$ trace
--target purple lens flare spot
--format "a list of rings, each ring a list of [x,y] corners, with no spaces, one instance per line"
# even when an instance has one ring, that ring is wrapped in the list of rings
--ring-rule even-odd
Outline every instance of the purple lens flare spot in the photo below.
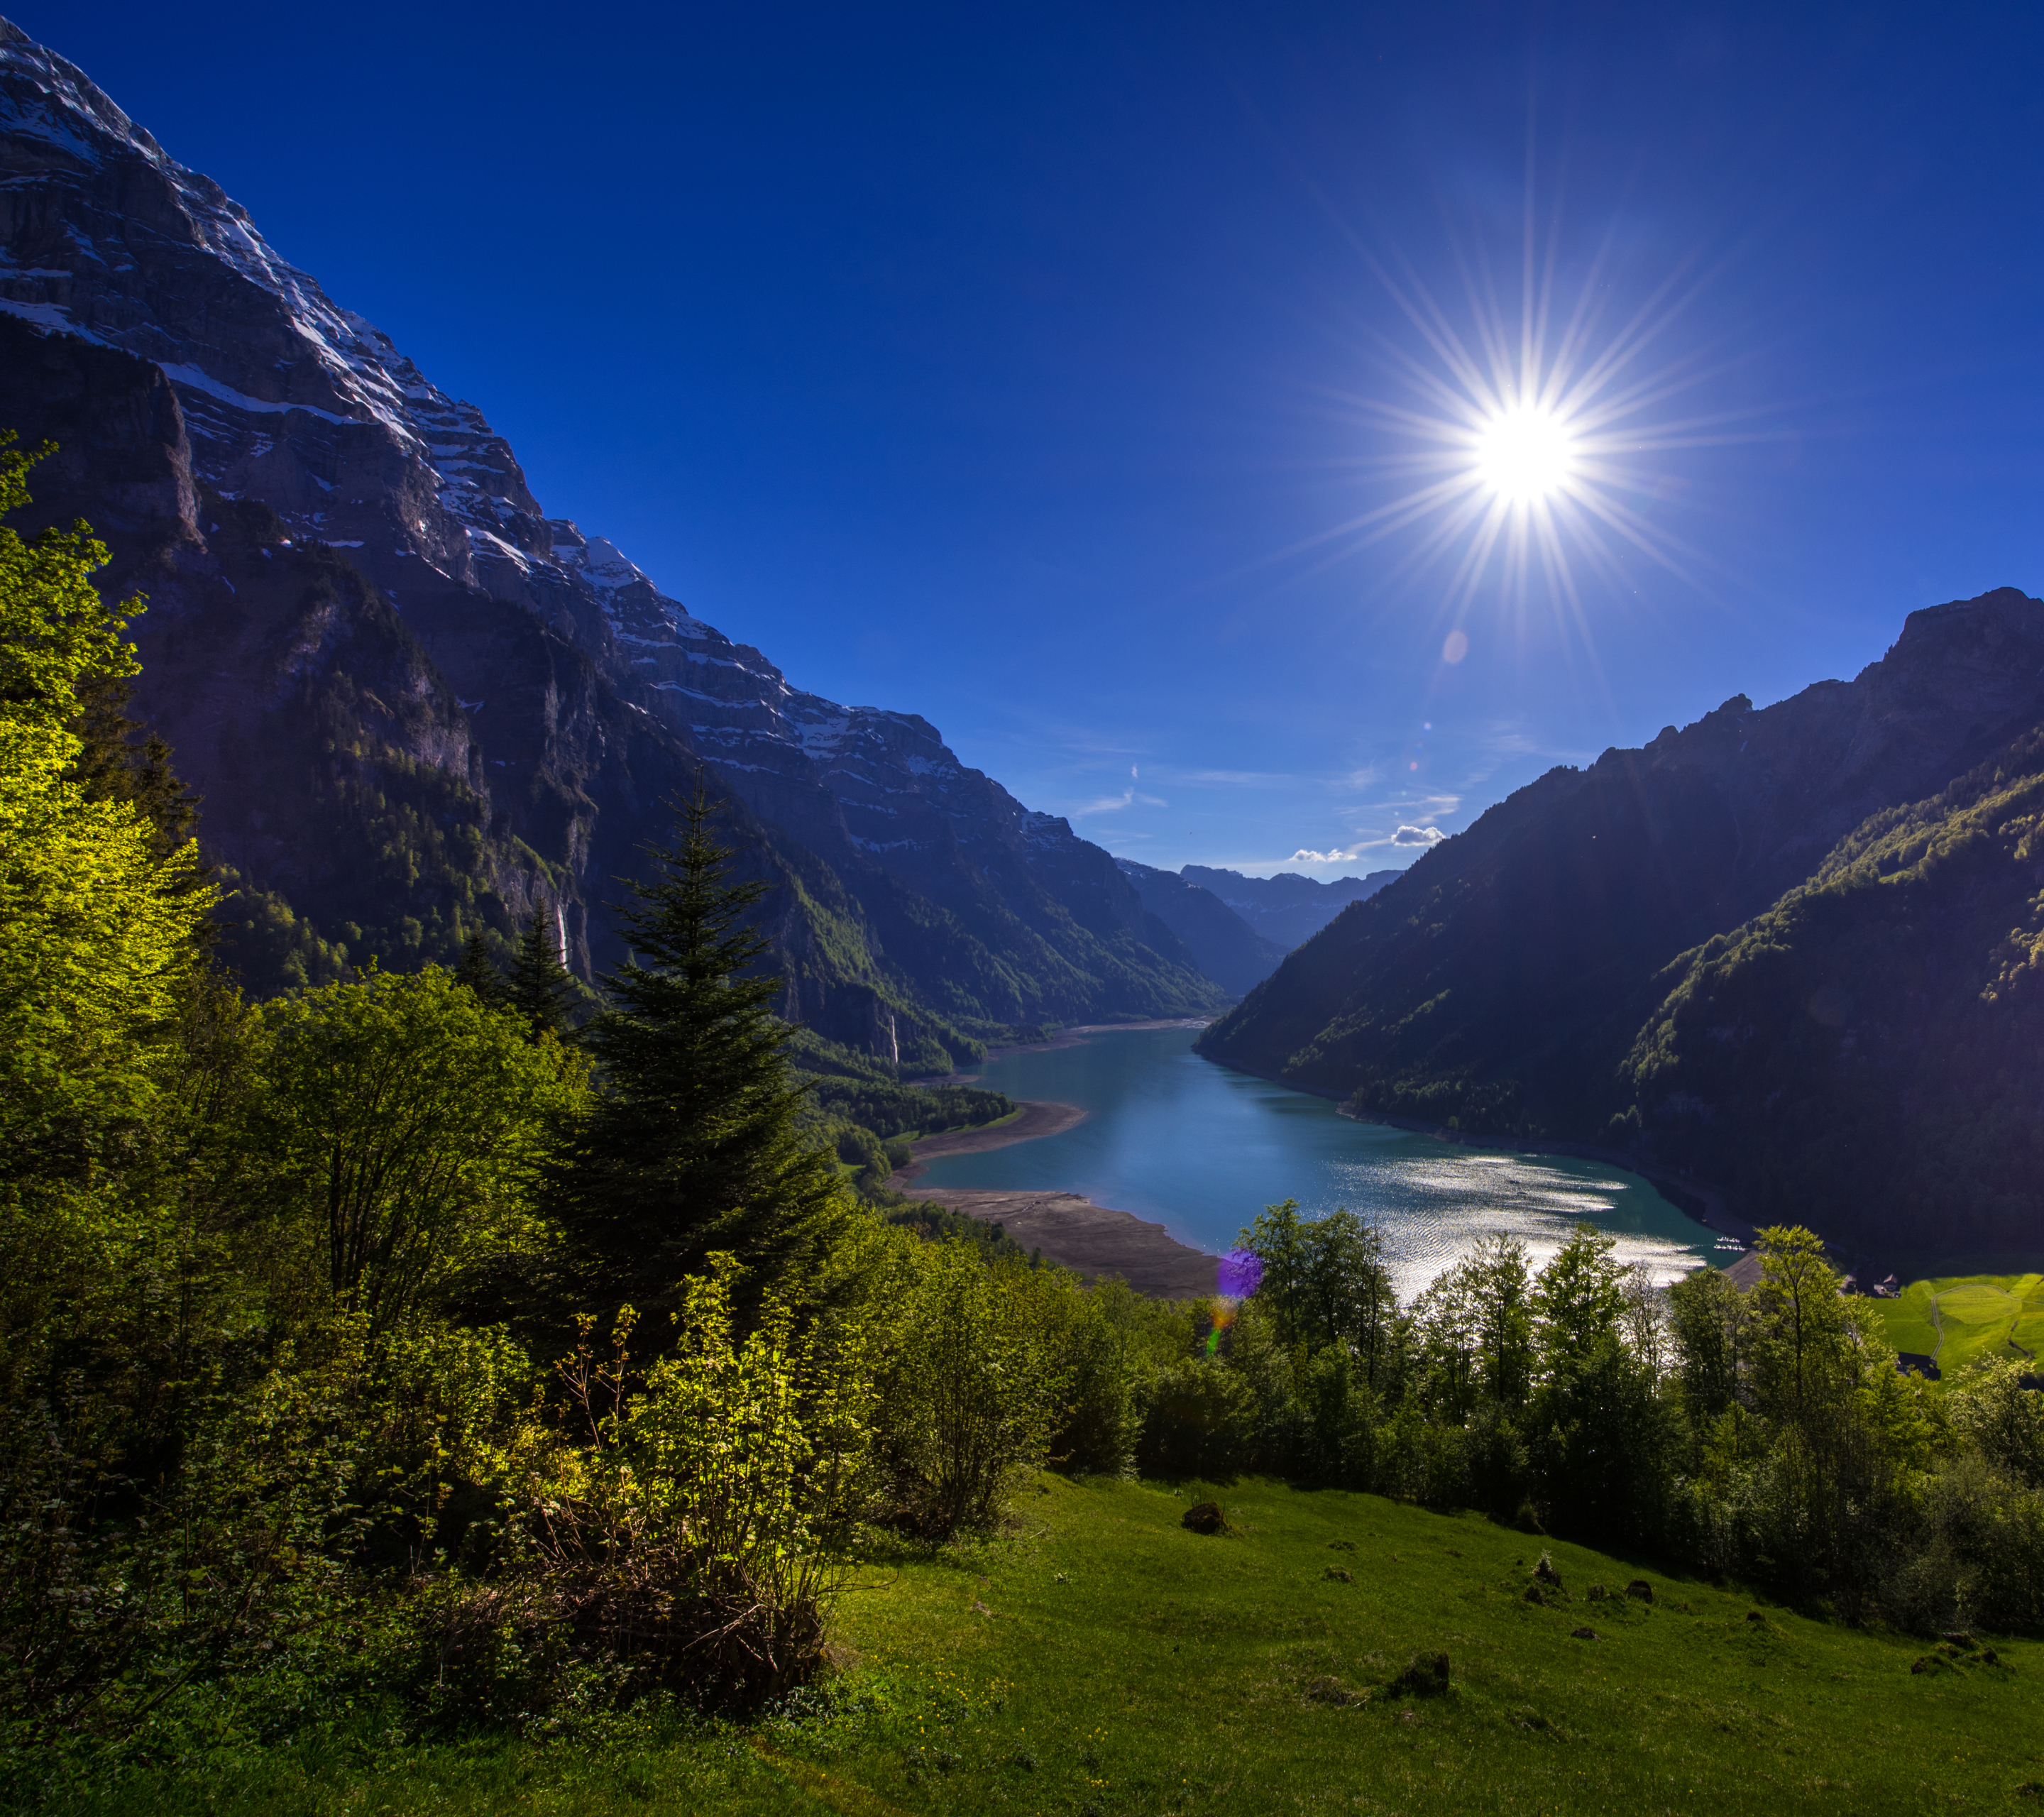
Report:
[[[1253,1250],[1238,1249],[1231,1250],[1220,1259],[1218,1272],[1218,1290],[1220,1294],[1235,1299],[1246,1298],[1256,1293],[1262,1276],[1263,1266],[1261,1258]]]

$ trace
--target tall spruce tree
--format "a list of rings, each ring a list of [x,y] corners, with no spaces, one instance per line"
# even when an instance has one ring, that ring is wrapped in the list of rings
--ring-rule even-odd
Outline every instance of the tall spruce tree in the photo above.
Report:
[[[560,956],[558,924],[544,907],[535,907],[527,920],[508,978],[504,981],[502,1001],[526,1023],[530,1039],[536,1042],[548,1032],[565,1039],[572,1028],[571,1011],[577,996],[574,984]]]
[[[505,1001],[505,981],[490,951],[488,939],[479,929],[469,935],[454,972],[456,981],[466,987],[487,1005],[494,1008],[504,1007]]]
[[[732,1251],[748,1270],[750,1289],[803,1299],[851,1212],[830,1156],[799,1137],[796,1120],[805,1093],[791,1081],[782,1052],[790,1031],[770,1007],[782,988],[778,978],[745,974],[770,944],[749,923],[766,886],[730,880],[731,850],[716,839],[712,824],[718,809],[699,778],[692,795],[677,803],[676,843],[647,847],[654,873],[622,907],[632,955],[605,980],[610,1005],[586,1031],[605,1086],[592,1114],[564,1136],[551,1173],[552,1207],[571,1243],[578,1290],[607,1305],[628,1300],[644,1313],[672,1304],[678,1284],[713,1251]],[[649,1320],[640,1329],[655,1338],[664,1321]]]

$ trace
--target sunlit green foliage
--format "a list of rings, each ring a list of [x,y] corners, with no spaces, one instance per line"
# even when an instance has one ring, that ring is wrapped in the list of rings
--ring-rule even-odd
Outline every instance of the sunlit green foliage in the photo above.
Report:
[[[436,966],[408,977],[377,974],[266,1005],[252,1134],[294,1216],[323,1232],[327,1281],[336,1302],[386,1327],[463,1266],[541,1242],[530,1203],[556,1126],[586,1111],[588,1064],[548,1032],[534,1041],[515,1012],[494,1012]]]
[[[888,1504],[897,1516],[918,1531],[942,1536],[965,1526],[985,1526],[998,1511],[1017,1473],[1040,1464],[1059,1422],[1070,1363],[1056,1343],[1051,1310],[1057,1285],[1035,1270],[1009,1264],[989,1268],[971,1247],[947,1241],[924,1250],[896,1315],[889,1351],[882,1373],[879,1458]]]
[[[85,705],[81,691],[135,673],[134,652],[121,636],[124,617],[140,606],[109,607],[89,578],[107,556],[85,528],[47,531],[29,543],[0,525],[0,1173],[89,1178],[102,1142],[117,1123],[147,1117],[162,1079],[158,1058],[181,984],[192,965],[206,893],[191,887],[197,856],[189,842],[161,849],[155,827],[133,801],[95,793],[75,772],[84,747],[75,728]],[[33,458],[0,443],[0,515],[22,507]]]

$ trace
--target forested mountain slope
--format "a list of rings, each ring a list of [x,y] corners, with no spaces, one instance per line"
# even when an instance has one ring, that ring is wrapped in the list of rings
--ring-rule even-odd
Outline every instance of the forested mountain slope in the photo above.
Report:
[[[1143,904],[1185,942],[1206,974],[1232,993],[1242,995],[1274,971],[1286,949],[1264,936],[1211,890],[1180,875],[1120,858],[1117,866],[1135,885]]]
[[[120,557],[104,584],[150,593],[137,708],[177,743],[181,766],[206,799],[203,836],[243,874],[276,937],[257,981],[328,972],[339,955],[446,958],[477,924],[501,935],[526,903],[544,901],[583,973],[618,955],[606,902],[663,817],[659,802],[699,761],[745,809],[747,862],[772,878],[789,1012],[868,1051],[906,1050],[936,1065],[997,1026],[1202,1012],[1224,999],[1103,852],[961,763],[916,716],[836,704],[792,687],[771,662],[694,618],[605,541],[542,512],[509,449],[474,405],[447,397],[378,331],[282,259],[217,185],[177,163],[77,69],[0,21],[0,427],[67,444],[36,482],[40,509],[106,524]],[[367,888],[370,872],[405,879],[396,901]]]
[[[2044,728],[2038,728],[1928,801],[1877,813],[1830,854],[1814,878],[1753,920],[1685,955],[1657,982],[1674,986],[1636,1039],[1619,1077],[1633,1096],[1620,1126],[1640,1152],[1731,1186],[1759,1223],[1794,1219],[1908,1250],[1997,1249],[2044,1238]]]
[[[1627,1070],[1642,1030],[1683,975],[1667,970],[1681,955],[1761,914],[1822,870],[1834,847],[1873,815],[1931,797],[2044,719],[2044,604],[2007,590],[1911,614],[1896,645],[1850,683],[1822,682],[1762,711],[1739,696],[1684,731],[1670,727],[1644,750],[1608,751],[1588,769],[1558,768],[1496,805],[1374,897],[1351,906],[1201,1040],[1211,1056],[1354,1099],[1361,1108],[1483,1131],[1623,1144],[1637,1140],[1704,1160],[1695,1139],[1656,1132],[1673,1088],[1656,1069]],[[1973,951],[1979,932],[1942,926],[1931,933]],[[1635,1075],[1651,1099],[1634,1118]],[[1641,1054],[1666,1054],[1658,1037]]]

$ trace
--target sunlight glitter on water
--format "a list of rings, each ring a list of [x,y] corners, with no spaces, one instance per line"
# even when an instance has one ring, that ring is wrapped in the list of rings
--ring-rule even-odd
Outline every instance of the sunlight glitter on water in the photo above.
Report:
[[[1332,1103],[1205,1062],[1191,1051],[1192,1030],[1172,1029],[1100,1033],[1075,1046],[998,1055],[982,1068],[984,1083],[1017,1098],[1081,1104],[1090,1115],[1058,1136],[933,1162],[927,1183],[945,1187],[1068,1192],[1165,1223],[1180,1239],[1216,1254],[1228,1250],[1263,1204],[1291,1197],[1311,1216],[1345,1206],[1374,1220],[1382,1231],[1400,1297],[1408,1299],[1489,1234],[1512,1235],[1526,1243],[1536,1266],[1555,1253],[1575,1224],[1587,1218],[1616,1237],[1621,1260],[1642,1262],[1661,1283],[1727,1257],[1716,1249],[1716,1238],[1637,1176],[1573,1158],[1461,1147],[1339,1116]]]
[[[1621,1262],[1644,1262],[1656,1285],[1666,1285],[1692,1272],[1704,1258],[1696,1243],[1667,1234],[1624,1228],[1619,1206],[1628,1193],[1651,1189],[1614,1182],[1614,1190],[1591,1191],[1539,1157],[1474,1153],[1427,1160],[1399,1159],[1335,1164],[1329,1169],[1333,1201],[1359,1211],[1376,1209],[1401,1300],[1409,1299],[1488,1235],[1516,1237],[1526,1245],[1536,1270],[1559,1250],[1576,1224],[1586,1219],[1616,1236]]]

